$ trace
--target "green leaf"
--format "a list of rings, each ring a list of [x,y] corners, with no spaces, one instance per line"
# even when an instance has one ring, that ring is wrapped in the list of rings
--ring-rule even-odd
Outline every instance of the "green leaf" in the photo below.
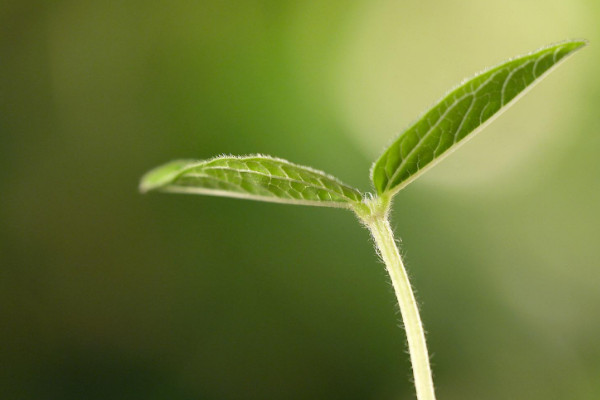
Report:
[[[371,179],[378,194],[388,193],[392,195],[407,185],[450,153],[485,126],[515,101],[570,54],[585,45],[585,41],[569,41],[547,47],[524,56],[517,57],[465,81],[443,98],[397,138],[374,164],[371,170]]]
[[[148,172],[142,179],[140,186],[142,192],[154,190],[233,197],[264,201],[293,204],[349,208],[355,203],[360,202],[362,198],[360,191],[344,184],[337,179],[318,170],[293,164],[285,160],[260,155],[239,157],[225,156],[203,161],[181,160],[171,162]]]

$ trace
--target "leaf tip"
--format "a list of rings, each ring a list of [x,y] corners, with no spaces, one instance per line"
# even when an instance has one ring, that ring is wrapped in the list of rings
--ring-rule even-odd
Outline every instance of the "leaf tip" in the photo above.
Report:
[[[559,49],[562,54],[561,58],[565,56],[569,56],[580,49],[589,45],[589,41],[585,39],[569,39],[571,40],[566,40],[547,47],[540,50],[553,48],[554,49]]]
[[[173,181],[181,172],[181,171],[193,161],[187,160],[176,160],[155,168],[143,175],[139,185],[139,191],[142,193],[146,193],[152,190],[158,189]]]
[[[570,52],[577,50],[586,46],[589,45],[589,41],[586,39],[571,39],[573,40],[568,40],[564,42],[563,43],[569,47]]]
[[[578,44],[577,48],[578,47],[583,47],[589,45],[590,41],[586,39],[582,38],[577,38],[579,39],[573,39],[572,42]]]

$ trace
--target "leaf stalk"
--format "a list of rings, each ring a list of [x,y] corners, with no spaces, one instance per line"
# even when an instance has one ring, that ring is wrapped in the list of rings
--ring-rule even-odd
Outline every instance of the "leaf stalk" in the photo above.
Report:
[[[358,216],[371,232],[377,251],[384,262],[393,285],[400,309],[406,334],[413,372],[416,391],[418,400],[435,400],[435,395],[428,353],[423,326],[416,301],[394,237],[393,231],[389,222],[388,213],[390,202],[385,198],[376,197],[366,201],[370,209],[378,212],[366,213],[357,211]]]

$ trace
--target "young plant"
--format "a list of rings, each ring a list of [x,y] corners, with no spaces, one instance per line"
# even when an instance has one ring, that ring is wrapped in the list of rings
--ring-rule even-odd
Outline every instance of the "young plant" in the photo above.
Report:
[[[399,305],[406,334],[418,400],[433,400],[435,396],[424,332],[415,299],[395,241],[388,217],[392,199],[399,191],[435,165],[478,132],[571,54],[585,45],[586,41],[566,41],[517,57],[485,71],[465,81],[444,97],[407,129],[397,137],[372,166],[370,176],[375,193],[364,193],[319,170],[294,164],[282,159],[261,155],[241,156],[221,156],[204,161],[184,160],[173,161],[150,171],[141,179],[140,190],[214,195],[280,203],[344,208],[353,211],[371,233],[377,250],[389,273]]]

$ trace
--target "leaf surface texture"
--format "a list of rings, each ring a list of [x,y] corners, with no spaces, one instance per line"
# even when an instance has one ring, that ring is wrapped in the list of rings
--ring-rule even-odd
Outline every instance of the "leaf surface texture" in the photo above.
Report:
[[[142,192],[154,190],[222,196],[283,203],[348,208],[354,203],[361,201],[362,195],[359,191],[343,183],[336,178],[318,170],[294,164],[286,160],[260,155],[239,157],[225,156],[203,161],[182,160],[174,161],[152,170],[143,177],[140,186]]]
[[[547,47],[524,56],[514,58],[500,65],[481,73],[459,85],[430,109],[392,143],[374,164],[371,171],[371,179],[378,195],[386,192],[394,194],[434,165],[467,139],[471,137],[516,100],[568,55],[585,45],[585,41],[570,41]]]

